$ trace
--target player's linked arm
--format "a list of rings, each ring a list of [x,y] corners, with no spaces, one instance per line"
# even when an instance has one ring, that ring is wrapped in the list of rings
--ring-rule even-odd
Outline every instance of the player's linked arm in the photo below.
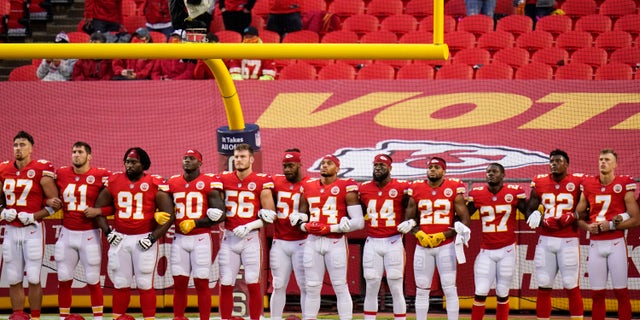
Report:
[[[588,232],[597,234],[599,231],[596,223],[589,224],[588,219],[588,209],[589,205],[588,201],[584,195],[585,194],[580,194],[579,201],[576,207],[576,213],[578,217],[578,221],[577,223],[579,228]]]
[[[618,215],[614,217],[611,221],[605,221],[601,222],[600,227],[602,231],[609,230],[622,230],[631,228],[636,227],[640,224],[640,210],[637,202],[634,196],[634,191],[626,191],[624,199],[626,212]]]
[[[174,224],[175,220],[175,213],[174,209],[175,207],[171,196],[166,192],[158,190],[155,198],[156,206],[159,211],[166,212],[170,214],[170,218],[168,222],[157,226],[155,230],[151,233],[154,238],[158,239],[165,235],[169,228]]]
[[[38,221],[53,214],[62,207],[62,203],[60,199],[57,187],[53,178],[48,176],[43,176],[40,182],[43,191],[46,198],[46,206],[42,209],[33,213],[35,221]]]
[[[354,191],[347,193],[345,199],[347,207],[347,212],[349,216],[350,222],[350,231],[360,230],[364,228],[364,223],[363,210],[359,200],[358,193]]]

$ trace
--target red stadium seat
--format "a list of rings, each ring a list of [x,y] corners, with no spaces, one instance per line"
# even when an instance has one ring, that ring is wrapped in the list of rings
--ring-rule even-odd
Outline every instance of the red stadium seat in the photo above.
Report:
[[[321,38],[321,43],[358,43],[358,36],[355,32],[351,31],[341,30],[333,31],[326,34]]]
[[[536,31],[545,31],[550,33],[556,38],[561,34],[572,30],[572,20],[568,16],[560,15],[548,15],[550,16],[545,16],[538,20],[536,26]]]
[[[155,31],[149,31],[150,36],[151,36],[153,44],[154,43],[162,43],[167,42],[167,38],[165,34],[161,32]],[[89,37],[87,37],[87,41],[85,42],[88,42]],[[70,40],[71,40],[71,36],[70,35]],[[85,35],[87,34],[85,33],[84,33]],[[70,41],[73,42],[75,42],[74,41]]]
[[[370,64],[372,65],[367,65],[360,69],[357,74],[356,80],[391,80],[395,78],[395,72],[394,68],[388,65],[384,64]]]
[[[527,50],[520,48],[508,48],[497,51],[493,57],[493,62],[500,62],[505,63],[511,66],[512,68],[517,69],[529,63],[530,57],[529,53]]]
[[[443,25],[444,33],[448,33],[456,30],[456,26],[457,22],[452,16],[445,15],[444,18]],[[419,31],[433,32],[433,16],[427,16],[420,21],[419,27]]]
[[[302,12],[305,13],[313,11],[326,11],[327,9],[327,2],[324,0],[306,0],[302,2],[301,7]]]
[[[592,47],[588,48],[583,48],[576,51],[571,55],[571,63],[583,63],[591,66],[594,68],[607,64],[608,56],[607,52],[601,48]]]
[[[532,57],[532,62],[538,62],[546,64],[554,68],[567,64],[569,61],[569,55],[567,51],[563,49],[553,47],[555,48],[547,48],[541,49],[534,53]]]
[[[416,19],[412,16],[404,14],[396,15],[390,16],[384,19],[381,24],[381,30],[384,30],[393,32],[400,36],[409,32],[417,30],[418,23]]]
[[[513,69],[509,65],[499,62],[494,62],[494,63],[480,67],[476,72],[475,79],[486,80],[491,80],[502,79],[509,80],[513,79]]]
[[[254,27],[260,32],[262,32],[264,29],[266,24],[265,20],[262,16],[253,14],[255,15],[252,15],[252,19],[250,25]]]
[[[527,50],[531,53],[544,48],[551,48],[553,45],[553,37],[551,33],[544,31],[533,31],[528,33],[523,34],[518,38],[516,42],[516,46]]]
[[[374,31],[376,32],[371,32],[364,35],[360,40],[361,43],[396,43],[398,42],[396,34],[392,32],[388,31]]]
[[[377,31],[379,28],[379,22],[378,18],[372,15],[368,14],[359,14],[357,15],[353,15],[345,19],[342,25],[342,30],[351,31],[356,32],[360,36],[370,32]]]
[[[263,30],[259,32],[259,36],[263,43],[280,43],[281,39],[280,35],[276,32],[268,30]]]
[[[128,17],[123,17],[123,25],[126,30],[130,33],[132,33],[139,28],[145,28],[146,26],[146,18],[143,16],[130,16]]]
[[[311,65],[304,62],[298,62],[285,66],[279,73],[278,80],[316,80],[317,74],[315,67]]]
[[[467,16],[461,19],[458,24],[457,30],[471,32],[477,37],[490,31],[494,30],[494,20],[488,16],[481,14],[477,14],[479,15]]]
[[[381,20],[386,17],[393,15],[403,14],[403,2],[400,0],[371,0],[366,7],[366,12],[377,17]]]
[[[271,1],[256,1],[251,11],[253,15],[258,15],[266,19],[268,18],[270,8],[269,7],[269,2]]]
[[[610,63],[602,66],[596,70],[595,80],[633,80],[633,71],[632,67],[626,64],[620,63]]]
[[[453,64],[466,64],[471,66],[478,65],[485,65],[490,63],[491,57],[489,51],[479,48],[469,48],[458,51],[455,55],[453,59]]]
[[[472,67],[465,64],[448,64],[450,65],[445,65],[440,68],[437,72],[435,78],[436,80],[459,79],[467,79],[469,80],[473,78],[474,71]]]
[[[74,31],[66,33],[68,37],[70,43],[87,43],[90,41],[90,37],[87,33],[83,32]],[[163,33],[162,35],[166,40],[166,38]]]
[[[318,76],[318,80],[354,80],[356,76],[356,72],[354,67],[348,64],[340,63],[336,63],[334,64],[330,64],[324,67],[319,71]]]
[[[220,31],[225,30],[224,24],[220,15],[217,17],[213,18],[211,22],[209,27],[209,31],[215,34],[216,33]]]
[[[611,54],[609,62],[612,63],[623,63],[635,68],[640,61],[640,47],[629,47],[625,48],[622,48],[615,51]]]
[[[636,15],[630,14],[631,15],[626,15],[619,18],[615,23],[613,29],[615,31],[624,31],[628,33],[635,39],[640,33],[640,15]]]
[[[353,15],[360,14],[365,14],[365,5],[364,1],[360,0],[334,0],[329,6],[328,11],[335,14],[343,21],[348,17]],[[261,2],[267,2],[266,0]]]
[[[465,1],[463,0],[448,0],[445,4],[445,6],[444,11],[445,15],[449,15],[455,18],[461,18],[466,16],[466,8]]]
[[[610,54],[616,50],[621,48],[632,47],[632,36],[628,33],[624,31],[616,30],[603,33],[595,40],[595,47],[604,49]]]
[[[10,81],[40,81],[36,74],[37,66],[34,66],[31,64],[25,65],[14,68],[10,73],[8,79]]]
[[[564,49],[570,52],[570,53],[582,48],[592,47],[593,42],[593,38],[590,33],[583,31],[570,31],[559,35],[556,41],[556,47]]]
[[[632,0],[606,0],[600,5],[599,12],[600,15],[608,16],[613,19],[616,19],[622,16],[637,13],[637,4]]]
[[[399,43],[412,43],[416,44],[425,43],[433,43],[433,34],[430,32],[417,31],[413,31],[405,34],[399,39]]]
[[[220,43],[241,43],[242,41],[242,35],[239,33],[235,31],[227,30],[223,30],[215,33],[216,37],[217,35]]]
[[[422,64],[411,64],[403,67],[398,70],[396,77],[396,79],[423,79],[432,80],[434,76],[434,69],[430,65]]]
[[[455,32],[450,32],[444,35],[444,40],[448,45],[451,52],[454,53],[463,49],[469,48],[473,48],[475,45],[475,38],[473,34],[465,31],[453,31]]]
[[[421,19],[427,16],[433,15],[433,0],[411,0],[406,3],[404,7],[405,11],[404,13],[414,16],[417,19]]]
[[[503,31],[491,31],[480,36],[478,40],[477,47],[487,50],[493,54],[497,51],[502,49],[514,47],[515,43],[514,37],[511,33]]]
[[[576,31],[585,31],[590,33],[593,37],[597,37],[599,35],[612,29],[612,23],[610,18],[606,16],[602,15],[595,14],[581,17],[576,23],[575,28]]]
[[[537,62],[533,62],[529,64],[524,66],[523,66],[517,70],[515,75],[515,79],[520,80],[551,80],[553,77],[553,71],[552,67],[546,64]]]
[[[283,37],[282,43],[319,43],[320,39],[318,33],[308,30],[301,30],[293,32],[288,33]]]
[[[498,20],[496,27],[496,31],[503,31],[508,32],[513,34],[516,40],[520,35],[524,33],[531,32],[533,28],[533,21],[529,17],[522,15],[510,15]]]
[[[588,15],[595,14],[597,10],[597,3],[592,0],[567,0],[562,4],[561,8],[565,13],[565,15],[569,17],[573,20],[576,21],[579,17]]]
[[[577,63],[573,63],[567,65],[561,66],[556,70],[555,77],[556,80],[593,80],[593,71],[591,66],[585,64]]]

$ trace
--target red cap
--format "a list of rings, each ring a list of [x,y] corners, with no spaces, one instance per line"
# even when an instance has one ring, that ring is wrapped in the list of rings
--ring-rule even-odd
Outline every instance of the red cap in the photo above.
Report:
[[[282,163],[300,163],[301,161],[301,154],[298,152],[293,151],[289,152],[285,152],[282,159]]]
[[[329,160],[333,162],[337,167],[340,167],[340,160],[335,156],[330,154],[323,156],[322,160]]]
[[[442,169],[446,171],[446,163],[443,159],[435,157],[433,158],[431,158],[427,163],[427,168],[431,166],[432,165],[439,165]]]
[[[388,155],[384,154],[379,154],[374,157],[373,163],[383,163],[387,165],[387,166],[391,166],[392,162],[391,158]]]
[[[194,149],[189,149],[185,152],[184,157],[191,156],[195,158],[200,162],[202,162],[202,156],[200,152],[198,150]]]
[[[134,158],[138,160],[141,160],[140,156],[137,151],[136,149],[133,149],[127,154],[127,158]]]

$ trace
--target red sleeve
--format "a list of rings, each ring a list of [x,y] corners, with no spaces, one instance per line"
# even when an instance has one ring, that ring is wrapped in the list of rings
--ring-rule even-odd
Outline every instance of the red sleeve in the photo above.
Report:
[[[85,60],[80,59],[75,63],[72,74],[72,81],[84,81],[85,79],[83,72],[84,68],[83,69],[84,61]]]
[[[155,60],[147,60],[143,62],[142,63],[142,67],[140,70],[136,70],[136,78],[139,79],[149,79],[151,74],[151,72],[155,64]]]
[[[92,19],[94,18],[95,8],[95,4],[94,0],[85,0],[84,18],[87,19]]]
[[[162,76],[163,76],[162,67],[162,61],[158,60],[154,65],[151,72],[151,79],[154,80],[161,80]],[[140,78],[139,75],[138,78]]]
[[[126,70],[126,60],[122,59],[116,59],[112,60],[112,65],[113,75],[117,75],[115,76],[121,75],[122,72],[125,68]]]
[[[184,62],[185,65],[182,73],[177,75],[172,79],[175,80],[189,80],[193,79],[194,70],[195,68],[195,64],[190,62]]]

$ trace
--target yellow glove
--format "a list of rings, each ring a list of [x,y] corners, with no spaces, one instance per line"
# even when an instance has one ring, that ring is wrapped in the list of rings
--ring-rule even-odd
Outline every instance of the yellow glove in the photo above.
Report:
[[[181,222],[180,221],[179,227],[181,231],[183,234],[187,234],[194,229],[196,225],[194,220],[185,220]]]
[[[162,225],[166,223],[170,220],[171,215],[169,213],[160,211],[156,211],[158,212],[155,212],[154,217],[155,221],[159,224]]]
[[[438,246],[443,242],[447,239],[446,238],[443,232],[439,232],[441,233],[431,234],[427,235],[429,239],[430,245],[431,243],[431,248],[434,248]]]
[[[270,75],[263,75],[259,77],[259,80],[274,80],[274,77]]]
[[[415,233],[415,236],[422,247],[431,247],[430,244],[430,240],[429,235],[428,235],[423,231],[421,230]]]
[[[231,76],[232,80],[243,80],[243,78],[241,74],[237,73],[232,73]]]

